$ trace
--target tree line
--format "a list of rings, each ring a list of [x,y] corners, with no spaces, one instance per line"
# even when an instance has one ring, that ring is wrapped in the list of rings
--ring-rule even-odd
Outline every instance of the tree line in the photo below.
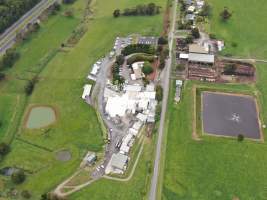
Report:
[[[130,45],[129,45],[122,50],[122,54],[125,56],[135,53],[142,53],[151,54],[155,54],[156,51],[154,47],[150,45],[146,44],[132,44]]]
[[[0,33],[4,32],[4,31],[16,21],[29,10],[33,7],[39,2],[42,0],[0,0]]]
[[[150,3],[145,5],[144,4],[140,4],[132,8],[126,8],[122,13],[120,9],[118,9],[114,10],[113,15],[115,17],[119,17],[120,15],[127,16],[149,16],[156,15],[160,13],[161,6],[158,6],[154,3]]]

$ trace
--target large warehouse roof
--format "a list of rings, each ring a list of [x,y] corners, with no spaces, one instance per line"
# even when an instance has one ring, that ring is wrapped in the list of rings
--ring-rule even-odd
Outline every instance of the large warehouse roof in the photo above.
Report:
[[[211,63],[213,64],[215,59],[214,55],[208,54],[203,54],[193,53],[189,53],[189,57],[188,60],[194,62],[207,63]]]
[[[111,158],[111,164],[112,166],[121,170],[123,170],[126,163],[127,163],[128,157],[128,156],[118,153],[117,154],[113,154]]]

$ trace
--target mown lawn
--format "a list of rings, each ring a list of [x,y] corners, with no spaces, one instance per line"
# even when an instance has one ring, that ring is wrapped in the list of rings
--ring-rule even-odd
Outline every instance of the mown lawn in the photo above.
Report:
[[[11,91],[23,95],[23,88],[26,81],[21,79],[32,77],[33,72],[38,71],[43,59],[52,54],[52,57],[39,75],[39,80],[32,95],[27,101],[27,107],[34,104],[43,104],[50,105],[56,108],[58,112],[58,121],[48,129],[31,131],[23,128],[24,116],[21,120],[20,127],[11,147],[12,151],[5,159],[0,166],[16,166],[25,168],[29,171],[26,182],[19,186],[18,190],[27,189],[33,194],[32,199],[38,199],[41,194],[51,190],[64,179],[76,170],[86,150],[102,151],[103,141],[101,130],[93,109],[81,100],[82,87],[86,81],[86,77],[93,63],[112,49],[114,41],[117,36],[125,36],[129,34],[136,33],[147,35],[160,35],[162,29],[163,15],[148,17],[121,17],[115,20],[112,15],[114,9],[134,6],[139,3],[149,3],[150,1],[137,0],[133,1],[117,0],[108,1],[102,0],[92,2],[93,15],[88,24],[88,31],[76,46],[65,52],[54,52],[70,34],[81,18],[84,7],[85,1],[78,0],[73,6],[75,10],[74,18],[66,18],[61,15],[53,17],[42,29],[20,48],[22,55],[20,60],[9,73],[11,78],[18,82],[16,86],[12,81],[4,83],[1,89],[7,93]],[[73,199],[84,199],[89,195],[91,199],[106,199],[113,195],[115,199],[140,199],[147,193],[148,179],[148,163],[151,159],[152,144],[148,143],[140,165],[133,180],[127,183],[119,183],[106,180],[101,180],[71,197]],[[61,163],[55,159],[55,152],[61,149],[69,149],[72,154],[72,159],[65,163]],[[162,12],[164,11],[166,2],[162,0],[153,1],[162,6]],[[117,193],[118,189],[125,194]],[[42,147],[50,149],[46,152]],[[17,76],[22,77],[18,81]],[[21,139],[29,142],[24,143]],[[39,159],[35,156],[39,154]]]
[[[127,182],[121,182],[104,179],[102,179],[94,183],[80,191],[75,193],[68,198],[71,200],[83,200],[88,198],[95,200],[108,200],[112,199],[125,200],[125,199],[130,200],[138,200],[147,199],[148,197],[147,195],[149,191],[150,181],[151,174],[153,170],[152,166],[153,160],[151,156],[153,153],[153,148],[155,144],[155,140],[145,139],[146,140],[143,152],[140,158],[134,174],[132,178]]]
[[[221,38],[225,40],[227,45],[224,53],[233,55],[238,56],[253,58],[267,59],[267,31],[266,22],[267,14],[266,10],[267,8],[267,4],[265,0],[238,0],[240,1],[226,0],[221,1],[215,0],[208,0],[208,1],[212,7],[212,17],[210,23],[210,31],[216,34],[218,38]],[[232,16],[229,21],[225,23],[220,20],[219,13],[224,9],[222,8],[227,7],[232,12]],[[236,43],[237,47],[233,47],[232,43]]]
[[[203,200],[207,199],[212,200],[219,200],[232,199],[237,196],[240,199],[262,200],[267,198],[267,186],[265,168],[267,164],[267,157],[266,153],[267,147],[266,143],[255,142],[246,140],[240,143],[235,139],[230,139],[202,136],[200,141],[192,140],[193,102],[192,88],[194,84],[203,85],[202,83],[187,82],[182,94],[183,96],[182,101],[179,105],[175,105],[171,99],[169,105],[169,120],[166,150],[166,154],[164,176],[164,181],[162,191],[162,199],[171,200],[177,199],[190,200]],[[240,91],[259,91],[259,100],[261,104],[261,115],[263,118],[263,123],[267,121],[266,114],[266,105],[267,91],[265,87],[267,71],[266,64],[257,66],[259,79],[256,85],[228,85],[204,84],[205,87]],[[175,92],[173,85],[172,90],[172,98]]]

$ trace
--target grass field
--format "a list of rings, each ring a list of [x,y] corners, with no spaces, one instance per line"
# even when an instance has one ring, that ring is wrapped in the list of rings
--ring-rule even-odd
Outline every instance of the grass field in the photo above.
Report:
[[[166,134],[166,151],[163,151],[165,160],[161,199],[168,200],[223,200],[227,199],[232,200],[236,199],[261,200],[267,199],[267,188],[265,168],[267,164],[267,158],[266,154],[267,146],[265,142],[258,142],[246,140],[240,143],[235,139],[206,136],[200,136],[201,141],[197,141],[192,138],[194,118],[194,96],[193,89],[194,85],[203,88],[208,88],[208,90],[231,91],[238,93],[252,94],[256,96],[259,102],[261,122],[265,124],[267,121],[267,90],[265,86],[267,83],[267,65],[257,64],[257,82],[254,84],[219,84],[187,81],[183,89],[181,102],[177,105],[173,102],[175,90],[174,82],[172,85],[169,103],[168,116],[166,120],[168,123]],[[267,59],[266,29],[263,25],[266,17],[266,4],[265,0],[253,1],[246,0],[238,1],[224,0],[226,1],[208,0],[212,7],[212,17],[208,27],[208,31],[215,34],[226,41],[226,48],[223,53],[239,57]],[[232,18],[226,23],[221,22],[219,18],[219,14],[226,5],[233,13]],[[197,131],[201,133],[201,126],[197,126]],[[198,119],[202,115],[197,112]],[[263,130],[265,138],[267,130]],[[233,47],[234,42],[237,46]]]
[[[247,0],[236,1],[228,0],[221,1],[215,0],[208,0],[212,7],[212,16],[210,26],[209,25],[210,32],[214,33],[220,38],[224,39],[226,43],[226,49],[224,53],[229,53],[235,56],[240,56],[244,57],[253,58],[267,59],[267,27],[263,25],[266,24],[266,19],[267,15],[266,8],[267,10],[267,5],[265,0],[259,0],[255,1]],[[231,12],[233,12],[232,17],[229,21],[225,23],[220,20],[219,14],[225,6],[228,7]],[[231,45],[236,42],[237,46],[235,48]]]
[[[74,172],[86,150],[102,151],[103,142],[101,130],[94,110],[81,100],[82,86],[86,82],[85,78],[93,63],[113,48],[114,39],[118,36],[125,36],[129,34],[136,33],[147,35],[159,35],[162,30],[163,15],[159,15],[151,17],[121,17],[115,20],[112,15],[114,9],[135,6],[136,4],[150,2],[139,0],[132,1],[118,0],[107,1],[101,0],[92,2],[93,15],[88,23],[88,31],[77,45],[66,52],[58,51],[60,44],[65,41],[80,21],[86,1],[78,0],[73,6],[74,10],[74,18],[67,18],[60,14],[52,17],[43,25],[39,32],[35,34],[19,48],[22,57],[11,70],[7,71],[8,80],[0,83],[0,111],[4,113],[2,121],[6,122],[0,129],[0,137],[10,139],[14,138],[11,146],[12,150],[0,165],[0,167],[9,166],[17,166],[27,170],[27,177],[26,182],[16,188],[20,190],[27,189],[33,194],[32,199],[38,199],[42,193],[50,191],[65,178]],[[154,148],[148,143],[144,154],[133,180],[126,183],[114,183],[108,180],[101,180],[70,198],[75,199],[84,199],[85,196],[90,195],[91,199],[106,199],[112,195],[118,199],[141,199],[146,193],[148,180],[147,163],[152,160],[150,155]],[[24,110],[35,104],[43,104],[55,107],[59,114],[58,122],[45,130],[28,130],[23,128]],[[27,80],[40,72],[39,80],[33,93],[29,99],[24,96],[24,87]],[[55,159],[55,152],[61,149],[69,149],[72,154],[72,159],[64,164]],[[16,124],[9,123],[14,111],[18,111]],[[166,4],[164,0],[153,1],[162,6],[163,12]],[[13,186],[9,181],[5,181],[6,190]],[[10,125],[12,132],[7,132]]]
[[[187,82],[183,92],[183,98],[181,104],[175,105],[170,99],[169,107],[170,112],[168,116],[170,120],[166,155],[164,180],[162,198],[170,200],[175,199],[199,199],[197,200],[206,199],[212,200],[219,199],[232,199],[237,196],[240,199],[266,199],[267,195],[267,191],[265,167],[267,163],[267,157],[265,153],[267,147],[265,143],[260,143],[249,141],[245,141],[240,143],[235,139],[231,139],[203,136],[201,141],[192,140],[193,102],[192,88],[195,83]],[[262,106],[267,107],[266,102],[263,101],[267,96],[266,90],[258,86],[266,84],[266,66],[258,66],[261,75],[256,87],[253,85],[249,86],[243,85],[224,85],[206,84],[205,87],[239,91],[253,91],[258,88],[260,95]],[[264,118],[266,122],[266,109],[261,111]],[[173,86],[172,91],[172,97],[174,92]]]

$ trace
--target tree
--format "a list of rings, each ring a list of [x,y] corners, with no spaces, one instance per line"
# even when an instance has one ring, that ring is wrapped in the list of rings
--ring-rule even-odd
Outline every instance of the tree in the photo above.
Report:
[[[113,15],[114,18],[116,18],[120,16],[120,11],[121,10],[118,9],[114,10]]]
[[[14,49],[16,48],[10,48],[12,49],[8,49],[5,54],[4,54],[2,59],[0,63],[0,69],[7,68],[9,68],[13,66],[16,61],[17,61],[19,57],[19,53]]]
[[[124,63],[124,59],[125,60],[123,55],[120,55],[116,57],[116,62],[118,65],[122,65]]]
[[[232,15],[230,11],[229,11],[227,7],[224,7],[224,9],[220,14],[221,19],[224,21],[226,21],[230,19]]]
[[[177,64],[176,69],[178,71],[184,71],[185,70],[185,66],[182,64]]]
[[[63,0],[63,3],[66,4],[71,4],[75,2],[75,0]]]
[[[210,33],[209,35],[210,39],[216,39],[217,38],[215,34],[214,33]]]
[[[198,28],[193,28],[191,31],[191,33],[194,39],[196,39],[200,38],[200,33]]]
[[[41,1],[39,0],[0,0],[0,34],[6,30],[6,28],[10,27],[10,26],[29,10],[33,7],[38,3]]]
[[[186,40],[186,43],[189,44],[193,43],[193,36],[192,35],[188,35],[185,40]]]
[[[224,69],[224,74],[228,75],[232,75],[235,74],[236,68],[237,68],[235,64],[229,64],[225,66]]]
[[[153,73],[153,69],[150,63],[149,62],[145,62],[143,67],[142,70],[142,71],[146,76],[152,73]]]
[[[201,13],[200,11],[199,15],[205,17],[209,17],[211,14],[211,6],[206,2],[202,8]]]
[[[5,143],[0,143],[0,156],[5,156],[8,152],[9,154],[10,149],[9,145],[8,145]]]
[[[61,5],[57,2],[55,2],[54,5],[54,10],[56,11],[60,11],[61,9]]]
[[[11,177],[12,182],[16,184],[20,184],[23,183],[26,178],[24,171],[20,169],[20,170],[17,171],[12,174]]]
[[[165,68],[165,59],[164,55],[161,54],[160,57],[160,63],[159,67],[161,70]]]
[[[244,140],[244,135],[240,134],[238,134],[237,139],[240,143],[241,142]]]
[[[4,79],[5,79],[5,74],[0,72],[0,81]]]
[[[151,54],[155,54],[156,50],[153,46],[146,44],[131,44],[127,46],[122,50],[122,55],[126,56],[134,53],[142,53]]]
[[[37,82],[37,77],[34,77],[32,80],[28,81],[25,87],[25,92],[27,96],[30,96],[32,93],[34,89],[35,85]]]
[[[49,197],[47,193],[45,193],[41,195],[41,200],[49,200]]]
[[[156,98],[158,102],[162,101],[163,97],[163,88],[159,85],[157,85],[156,88]]]
[[[146,5],[140,4],[135,7],[131,8],[126,8],[122,14],[125,16],[139,16],[148,15],[150,16],[155,15],[160,13],[160,11],[161,7],[156,5],[155,3],[150,3]],[[114,11],[113,16],[115,17],[114,13],[115,14],[118,14]]]
[[[31,194],[28,190],[24,190],[21,192],[21,196],[26,199],[30,199],[31,198]]]
[[[160,45],[164,45],[168,44],[168,41],[166,37],[160,37],[158,40],[158,44]]]
[[[64,15],[67,17],[73,17],[73,10],[69,9],[70,10],[65,11]]]

